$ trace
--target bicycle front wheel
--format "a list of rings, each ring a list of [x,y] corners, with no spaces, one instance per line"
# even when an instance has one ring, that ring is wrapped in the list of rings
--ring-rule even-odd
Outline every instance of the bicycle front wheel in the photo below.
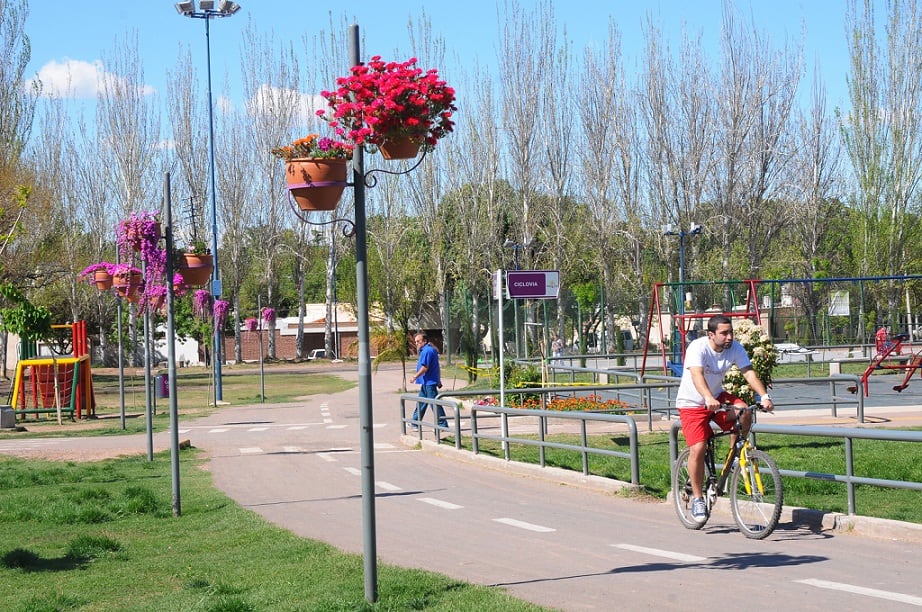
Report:
[[[680,521],[686,529],[699,530],[704,526],[704,522],[698,523],[692,515],[692,507],[693,495],[687,465],[690,452],[687,447],[679,454],[672,471],[672,494],[675,511]]]
[[[775,462],[769,455],[757,450],[748,450],[746,461],[741,461],[732,474],[730,484],[730,497],[732,513],[739,528],[746,537],[752,539],[763,539],[769,536],[778,524],[783,504],[783,490],[780,472]]]

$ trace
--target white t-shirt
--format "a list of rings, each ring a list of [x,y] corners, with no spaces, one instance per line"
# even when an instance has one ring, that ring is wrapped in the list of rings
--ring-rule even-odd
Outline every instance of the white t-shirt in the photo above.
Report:
[[[702,407],[705,403],[705,399],[696,389],[691,375],[690,368],[695,366],[702,367],[705,381],[713,396],[717,397],[722,391],[722,382],[727,372],[734,364],[741,369],[752,365],[745,349],[738,341],[734,340],[729,348],[719,352],[712,349],[709,337],[700,337],[689,344],[686,350],[683,366],[683,374],[676,398],[676,406],[680,408],[687,407]]]

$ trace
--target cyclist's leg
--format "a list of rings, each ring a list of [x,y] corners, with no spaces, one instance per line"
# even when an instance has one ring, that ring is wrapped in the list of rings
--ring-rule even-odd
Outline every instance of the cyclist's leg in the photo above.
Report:
[[[715,423],[724,431],[732,430],[736,416],[736,412],[728,409],[726,412],[716,413],[714,419]],[[717,398],[722,404],[726,404],[731,406],[737,410],[748,407],[746,402],[736,396],[726,392],[722,392]],[[748,435],[752,422],[752,417],[750,412],[747,411],[741,414],[740,419],[741,433],[744,437]],[[737,438],[735,434],[730,434],[730,443],[731,447],[735,445]]]
[[[706,442],[711,435],[710,420],[715,414],[703,406],[699,408],[683,408],[679,410],[683,433],[690,452],[688,462],[688,470],[694,498],[703,498],[704,459]]]
[[[703,498],[704,460],[706,441],[702,441],[689,446],[689,457],[687,465],[694,499],[695,498]]]

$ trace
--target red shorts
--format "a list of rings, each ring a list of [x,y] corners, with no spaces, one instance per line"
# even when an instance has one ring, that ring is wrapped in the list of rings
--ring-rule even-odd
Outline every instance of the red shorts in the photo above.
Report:
[[[714,412],[704,407],[697,408],[680,408],[679,411],[682,429],[687,445],[691,446],[709,439],[714,434],[709,422],[714,422],[724,431],[729,431],[733,426],[734,420],[726,411]],[[716,399],[723,404],[730,404],[736,407],[746,407],[745,403],[736,396],[723,392]]]

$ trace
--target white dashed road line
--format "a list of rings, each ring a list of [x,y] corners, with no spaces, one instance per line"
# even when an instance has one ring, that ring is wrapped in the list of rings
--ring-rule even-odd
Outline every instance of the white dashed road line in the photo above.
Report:
[[[351,474],[356,476],[360,476],[362,471],[357,468],[349,467],[347,467],[343,469]]]
[[[322,452],[318,453],[315,454],[324,461],[329,462],[336,462],[337,460],[336,458],[332,456],[328,453]]]
[[[262,448],[258,447],[244,447],[239,449],[240,454],[259,454],[263,453]]]
[[[451,510],[455,510],[464,508],[462,506],[441,500],[433,498],[423,497],[425,498],[418,498],[418,501],[432,505],[441,508]]]
[[[796,582],[820,588],[835,590],[871,597],[893,601],[916,606],[922,606],[922,598],[903,594],[846,584],[815,579],[805,579],[794,581]]]
[[[397,486],[385,481],[376,481],[376,486],[386,491],[393,492],[403,490],[398,486]]]
[[[671,551],[627,544],[613,544],[612,546],[618,548],[651,555],[689,563],[704,562],[707,558]]]
[[[547,533],[556,531],[556,529],[533,524],[509,518],[494,518],[493,521],[519,528],[542,533]]]

